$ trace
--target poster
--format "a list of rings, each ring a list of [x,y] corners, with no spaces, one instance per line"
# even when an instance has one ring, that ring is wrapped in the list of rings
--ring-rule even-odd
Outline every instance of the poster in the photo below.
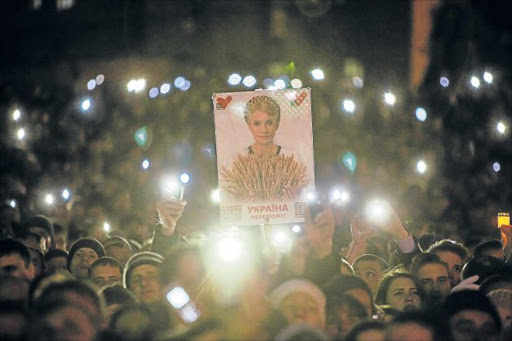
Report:
[[[314,164],[310,88],[273,91],[262,90],[247,92],[213,93],[218,174],[220,194],[220,213],[221,223],[225,225],[242,226],[265,224],[297,223],[304,221],[304,192],[314,188]]]

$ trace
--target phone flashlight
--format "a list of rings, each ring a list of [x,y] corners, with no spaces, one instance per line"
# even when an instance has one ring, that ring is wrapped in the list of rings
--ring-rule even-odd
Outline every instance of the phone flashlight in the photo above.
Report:
[[[498,213],[498,228],[499,228],[503,225],[510,225],[510,218],[509,213]]]
[[[166,200],[182,200],[184,195],[184,186],[176,179],[167,178],[162,181],[162,198]]]
[[[372,222],[376,224],[381,224],[385,222],[389,219],[390,211],[389,213],[388,204],[384,201],[375,199],[368,202],[365,209],[365,213],[368,219]]]
[[[166,298],[167,300],[172,307],[177,310],[178,314],[182,320],[186,323],[190,323],[194,322],[201,316],[201,312],[197,308],[194,303],[191,302],[190,297],[184,288],[180,287],[175,287],[168,292],[167,291]]]

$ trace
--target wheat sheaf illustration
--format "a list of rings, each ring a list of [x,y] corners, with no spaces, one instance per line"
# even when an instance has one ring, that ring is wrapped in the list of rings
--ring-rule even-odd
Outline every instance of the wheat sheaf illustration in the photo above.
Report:
[[[305,188],[308,183],[307,174],[307,168],[300,161],[295,159],[293,155],[288,156],[282,155],[274,156],[238,155],[232,163],[230,170],[221,165],[220,174],[221,178],[228,183],[227,192],[232,196],[238,200],[246,201],[256,201],[279,200],[291,199],[295,197]]]

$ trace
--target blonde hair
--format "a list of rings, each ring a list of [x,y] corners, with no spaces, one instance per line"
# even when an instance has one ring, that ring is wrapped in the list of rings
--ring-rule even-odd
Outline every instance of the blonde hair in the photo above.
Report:
[[[279,126],[280,118],[280,106],[272,97],[268,96],[260,95],[262,96],[256,96],[250,99],[247,103],[245,107],[244,114],[244,118],[247,124],[249,124],[251,116],[256,111],[262,111],[275,118],[277,126]]]

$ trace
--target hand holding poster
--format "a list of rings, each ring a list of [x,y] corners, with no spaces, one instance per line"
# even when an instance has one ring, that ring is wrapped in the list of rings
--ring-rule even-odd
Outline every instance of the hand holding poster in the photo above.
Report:
[[[304,201],[302,195],[307,188],[314,188],[314,167],[310,93],[309,88],[296,90],[246,92],[214,94],[215,118],[219,183],[221,199],[221,222],[239,225],[253,225],[267,223],[283,223],[302,222],[304,218]]]

